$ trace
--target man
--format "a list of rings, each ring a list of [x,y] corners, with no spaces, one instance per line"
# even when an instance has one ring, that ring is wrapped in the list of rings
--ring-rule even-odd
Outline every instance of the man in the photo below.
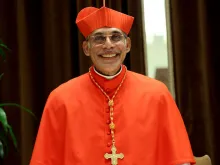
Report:
[[[134,18],[103,6],[101,9],[90,7],[81,10],[77,17],[76,22],[77,26],[86,39],[83,43],[83,48],[85,55],[90,57],[94,65],[90,68],[88,73],[73,79],[61,85],[53,91],[51,93],[45,106],[30,165],[115,165],[176,165],[195,164],[190,144],[184,124],[178,109],[168,90],[165,85],[158,81],[130,71],[122,64],[131,47],[131,41],[128,35],[133,22]]]

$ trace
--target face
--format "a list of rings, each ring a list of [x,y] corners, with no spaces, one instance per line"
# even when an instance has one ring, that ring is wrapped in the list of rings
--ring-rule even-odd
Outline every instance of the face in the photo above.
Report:
[[[122,31],[116,28],[100,28],[95,31],[89,36],[87,40],[83,42],[83,48],[85,55],[90,56],[93,63],[96,69],[101,73],[105,75],[114,75],[119,71],[120,67],[123,62],[125,58],[127,53],[130,51],[131,43],[130,38],[125,36]]]

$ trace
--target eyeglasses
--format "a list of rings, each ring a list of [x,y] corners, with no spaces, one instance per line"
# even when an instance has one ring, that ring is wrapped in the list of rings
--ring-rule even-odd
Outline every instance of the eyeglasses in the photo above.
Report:
[[[107,37],[109,37],[109,38],[112,43],[116,43],[122,41],[126,38],[126,35],[124,35],[120,33],[114,33],[116,34],[106,35],[101,34],[93,35],[88,37],[87,40],[91,39],[91,42],[97,45],[100,44],[105,44]]]

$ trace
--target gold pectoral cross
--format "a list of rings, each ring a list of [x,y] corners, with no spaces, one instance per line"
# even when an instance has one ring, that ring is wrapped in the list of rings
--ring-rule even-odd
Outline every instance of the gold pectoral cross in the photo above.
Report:
[[[115,146],[113,145],[111,149],[112,153],[113,154],[109,154],[107,153],[104,155],[105,159],[111,159],[111,164],[113,165],[117,165],[118,164],[118,160],[119,158],[122,159],[124,158],[124,154],[123,153],[117,154],[116,152],[117,150]]]

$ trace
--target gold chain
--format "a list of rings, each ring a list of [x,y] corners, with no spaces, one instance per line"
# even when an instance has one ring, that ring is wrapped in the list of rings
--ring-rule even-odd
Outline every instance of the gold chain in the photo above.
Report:
[[[113,116],[113,115],[114,107],[113,109],[114,103],[114,99],[119,90],[123,83],[125,79],[127,71],[127,67],[126,70],[126,71],[123,78],[121,82],[117,88],[114,94],[110,100],[110,98],[106,93],[101,87],[95,80],[92,75],[90,71],[91,67],[89,70],[89,73],[92,80],[95,84],[108,99],[109,100],[108,103],[110,110],[110,117],[111,123],[110,121],[109,127],[111,130],[112,141],[112,145],[115,146],[115,138],[114,134],[115,126],[113,119],[114,119]]]

